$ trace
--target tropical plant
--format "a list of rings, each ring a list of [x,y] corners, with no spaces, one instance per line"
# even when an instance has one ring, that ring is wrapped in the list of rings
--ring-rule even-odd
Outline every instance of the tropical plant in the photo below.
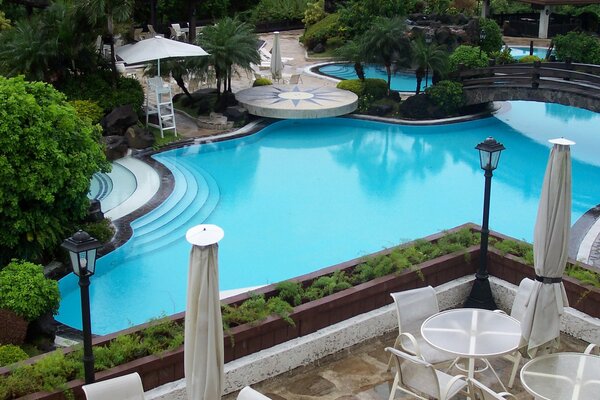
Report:
[[[522,57],[517,61],[520,63],[532,63],[541,61],[540,57],[539,57],[535,55],[527,55]]]
[[[334,50],[333,54],[337,57],[342,59],[353,63],[354,69],[357,75],[360,80],[364,80],[365,78],[363,63],[365,60],[365,53],[364,48],[361,43],[355,40],[350,40],[340,47]]]
[[[104,114],[103,108],[99,106],[97,102],[90,100],[74,100],[69,102],[75,109],[78,115],[82,118],[88,118],[92,124],[99,123]]]
[[[452,114],[458,111],[465,104],[465,100],[462,83],[445,80],[439,82],[425,90],[426,95],[431,99],[431,101],[443,111],[448,114]]]
[[[481,49],[487,53],[491,53],[500,50],[502,46],[502,33],[500,28],[497,23],[493,20],[485,18],[479,19],[479,26],[481,31],[485,32],[485,38],[480,45]]]
[[[419,94],[421,89],[421,83],[424,76],[427,77],[430,70],[432,74],[435,71],[443,75],[446,71],[448,66],[448,54],[444,46],[426,42],[422,36],[418,36],[417,38],[411,41],[411,51],[413,67],[415,68],[416,82],[416,94]]]
[[[0,97],[3,106],[0,110],[0,232],[0,266],[13,258],[37,260],[55,248],[87,213],[89,202],[87,195],[90,180],[94,172],[110,169],[99,142],[100,128],[79,117],[64,95],[48,85],[40,82],[26,82],[23,77],[9,78],[0,77]]]
[[[306,9],[302,22],[307,26],[313,25],[315,23],[323,19],[327,14],[324,9],[324,0],[314,0],[308,2]]]
[[[267,78],[263,77],[261,78],[257,78],[253,83],[253,87],[260,86],[264,86],[271,85],[273,84],[271,80]]]
[[[387,76],[388,93],[391,87],[392,63],[395,62],[401,65],[408,63],[408,57],[410,46],[408,39],[405,36],[405,28],[404,21],[399,18],[380,18],[364,35],[362,41],[366,58],[370,62],[384,64]]]
[[[300,21],[304,18],[307,7],[307,0],[259,0],[258,4],[253,8],[252,12],[251,21],[255,24],[264,23],[272,21]]]
[[[404,0],[351,0],[344,3],[339,10],[339,21],[343,31],[347,33],[348,37],[354,38],[359,36],[369,30],[377,23],[376,20],[382,18],[398,18],[407,14],[411,6],[411,2]]]
[[[469,69],[478,68],[483,68],[488,66],[488,57],[486,53],[481,52],[479,48],[467,45],[460,45],[449,55],[449,71],[457,71],[460,64],[463,64],[465,68]]]
[[[340,35],[339,18],[339,14],[336,13],[330,14],[307,28],[300,39],[307,49],[311,50],[318,44],[325,44],[328,38]]]
[[[553,39],[556,50],[556,56],[558,60],[563,61],[569,59],[574,62],[593,64],[600,64],[600,42],[597,38],[586,33],[576,32],[570,32],[565,35],[558,35]]]
[[[29,358],[28,354],[18,346],[14,345],[9,344],[5,345],[0,345],[0,367],[6,366]]]
[[[0,271],[0,308],[11,310],[16,314],[28,321],[31,321],[48,312],[55,314],[57,313],[60,299],[60,294],[57,281],[45,278],[42,266],[21,260],[14,260]]]
[[[257,64],[260,63],[260,55],[256,47],[257,39],[252,26],[235,18],[226,17],[220,20],[215,24],[204,28],[203,33],[197,40],[198,44],[204,48],[210,55],[202,58],[207,58],[209,63],[214,67],[217,84],[217,92],[219,96],[221,92],[221,85],[223,85],[223,92],[227,91],[231,93],[231,80],[233,72],[233,65],[236,65],[247,71],[251,71],[251,63]]]
[[[124,22],[128,20],[133,10],[133,0],[81,0],[76,3],[80,14],[87,16],[89,23],[93,26],[105,25],[106,28],[105,33],[110,45],[111,63],[111,68],[113,72],[114,81],[116,82],[118,75],[116,67],[114,43],[115,23]]]
[[[516,63],[518,61],[511,55],[511,51],[510,47],[506,46],[500,51],[493,52],[489,53],[490,57],[495,60],[495,63],[499,65],[503,65]]]

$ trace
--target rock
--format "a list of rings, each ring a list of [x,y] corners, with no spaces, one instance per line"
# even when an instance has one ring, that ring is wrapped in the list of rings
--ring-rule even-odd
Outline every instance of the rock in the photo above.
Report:
[[[235,122],[244,121],[247,119],[248,115],[248,111],[244,108],[240,106],[230,106],[225,110],[224,115],[230,120]]]
[[[315,45],[312,51],[317,54],[322,53],[325,51],[325,46],[321,43],[317,43],[319,44]]]
[[[138,117],[132,105],[127,105],[116,108],[103,118],[100,123],[103,128],[105,136],[116,135],[123,135],[128,127],[135,125],[138,121]]]
[[[148,148],[153,146],[155,142],[155,137],[148,130],[137,125],[135,125],[128,128],[125,133],[125,138],[130,148],[139,149],[143,149]]]
[[[89,222],[98,222],[104,219],[104,215],[101,209],[101,205],[99,200],[95,199],[91,199],[93,200],[90,200],[90,205],[88,209],[88,213],[86,219]]]
[[[383,116],[389,113],[393,110],[392,106],[388,104],[378,104],[380,105],[375,105],[369,108],[368,113],[372,115]]]
[[[55,349],[53,344],[56,337],[57,324],[51,312],[49,312],[32,321],[29,324],[26,337],[28,342],[35,342],[40,349],[44,351],[51,351]]]
[[[103,137],[105,152],[107,159],[111,161],[124,157],[127,153],[128,148],[127,143],[124,137],[116,135]]]
[[[44,275],[46,278],[53,279],[57,280],[63,277],[71,271],[66,265],[59,261],[55,260],[44,266]]]

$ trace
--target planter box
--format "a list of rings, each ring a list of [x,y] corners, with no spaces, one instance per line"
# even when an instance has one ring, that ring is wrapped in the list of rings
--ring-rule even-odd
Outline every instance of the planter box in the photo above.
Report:
[[[294,327],[277,316],[270,316],[259,323],[242,325],[231,328],[224,336],[225,363],[315,331],[349,318],[381,307],[392,302],[390,293],[428,285],[437,286],[474,273],[478,265],[479,246],[474,246],[465,250],[430,260],[402,273],[381,277],[334,294],[296,307],[290,316],[295,323]],[[148,356],[96,374],[97,381],[135,372],[140,373],[145,391],[184,377],[183,347],[157,356]],[[502,254],[491,247],[488,253],[488,267],[490,274],[517,285],[522,278],[535,276],[533,268],[521,262],[517,257]],[[565,286],[571,306],[596,317],[600,317],[600,290],[580,284],[571,278],[564,278]],[[319,277],[341,269],[349,271],[365,261],[362,257],[292,279],[306,286]],[[94,339],[94,345],[103,345],[120,335],[137,331],[144,328],[145,324],[116,333]],[[62,392],[29,394],[25,399],[64,399]],[[67,387],[73,390],[76,399],[84,399],[81,388],[83,382],[78,380],[67,383]],[[238,304],[249,298],[249,294],[241,294],[225,300],[229,304]],[[276,293],[274,284],[255,290],[268,297]],[[168,317],[175,321],[183,322],[184,312]],[[434,242],[444,235],[440,233],[424,239]],[[386,249],[371,256],[389,254],[394,249]],[[466,227],[477,229],[476,225],[468,224],[456,228],[451,231]],[[492,235],[504,239],[513,239],[493,232]],[[0,368],[0,374],[10,373],[7,368]],[[41,356],[37,356],[25,362],[32,363]],[[64,353],[73,351],[65,348]]]

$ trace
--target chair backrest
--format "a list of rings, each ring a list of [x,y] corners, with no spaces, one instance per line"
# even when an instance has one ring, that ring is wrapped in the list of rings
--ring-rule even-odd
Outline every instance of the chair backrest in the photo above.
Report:
[[[437,399],[441,398],[439,381],[435,369],[431,364],[420,358],[388,346],[385,350],[391,353],[396,363],[397,372],[399,376],[399,383],[403,386],[428,395]]]
[[[149,24],[147,25],[148,29],[148,30],[152,36],[156,36],[157,34],[157,33],[154,28],[153,25]]]
[[[505,400],[508,398],[515,398],[510,394],[505,392],[503,393],[498,393],[492,390],[480,382],[472,378],[468,379],[469,392],[472,396],[471,398],[474,400]]]
[[[138,372],[95,383],[82,386],[87,400],[112,400],[116,399],[123,400],[144,400],[144,392],[141,379]]]
[[[528,278],[524,278],[520,283],[511,309],[510,316],[520,321],[521,321],[526,309],[528,302],[530,294],[534,286],[534,281]]]
[[[300,80],[300,74],[293,74],[290,76],[289,83],[290,84],[298,84]]]
[[[142,34],[143,30],[143,28],[134,28],[134,30],[133,37],[135,41],[139,41],[143,40]]]
[[[247,386],[242,389],[238,395],[237,400],[270,400],[270,398],[260,393],[248,386]]]
[[[397,310],[399,333],[408,332],[420,338],[420,328],[423,322],[429,317],[439,312],[439,307],[435,290],[430,286],[419,288],[390,294],[394,300]]]
[[[181,33],[181,28],[179,23],[174,23],[170,25],[173,27],[173,28],[178,34]]]

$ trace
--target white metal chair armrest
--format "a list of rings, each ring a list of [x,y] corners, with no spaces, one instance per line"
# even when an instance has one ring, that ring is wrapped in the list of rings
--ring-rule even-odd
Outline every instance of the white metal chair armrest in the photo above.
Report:
[[[465,386],[466,384],[466,376],[460,374],[452,377],[450,380],[442,390],[441,395],[442,399],[448,399],[447,395],[451,388],[459,381],[463,381]],[[464,385],[463,388],[464,390]]]
[[[242,389],[238,395],[237,400],[269,400],[271,399],[262,394],[248,386],[247,386]]]
[[[508,315],[505,311],[498,309],[492,311],[499,314]]]
[[[584,351],[584,354],[593,354],[594,351],[594,349],[596,354],[600,354],[600,345],[592,343],[588,345]]]

